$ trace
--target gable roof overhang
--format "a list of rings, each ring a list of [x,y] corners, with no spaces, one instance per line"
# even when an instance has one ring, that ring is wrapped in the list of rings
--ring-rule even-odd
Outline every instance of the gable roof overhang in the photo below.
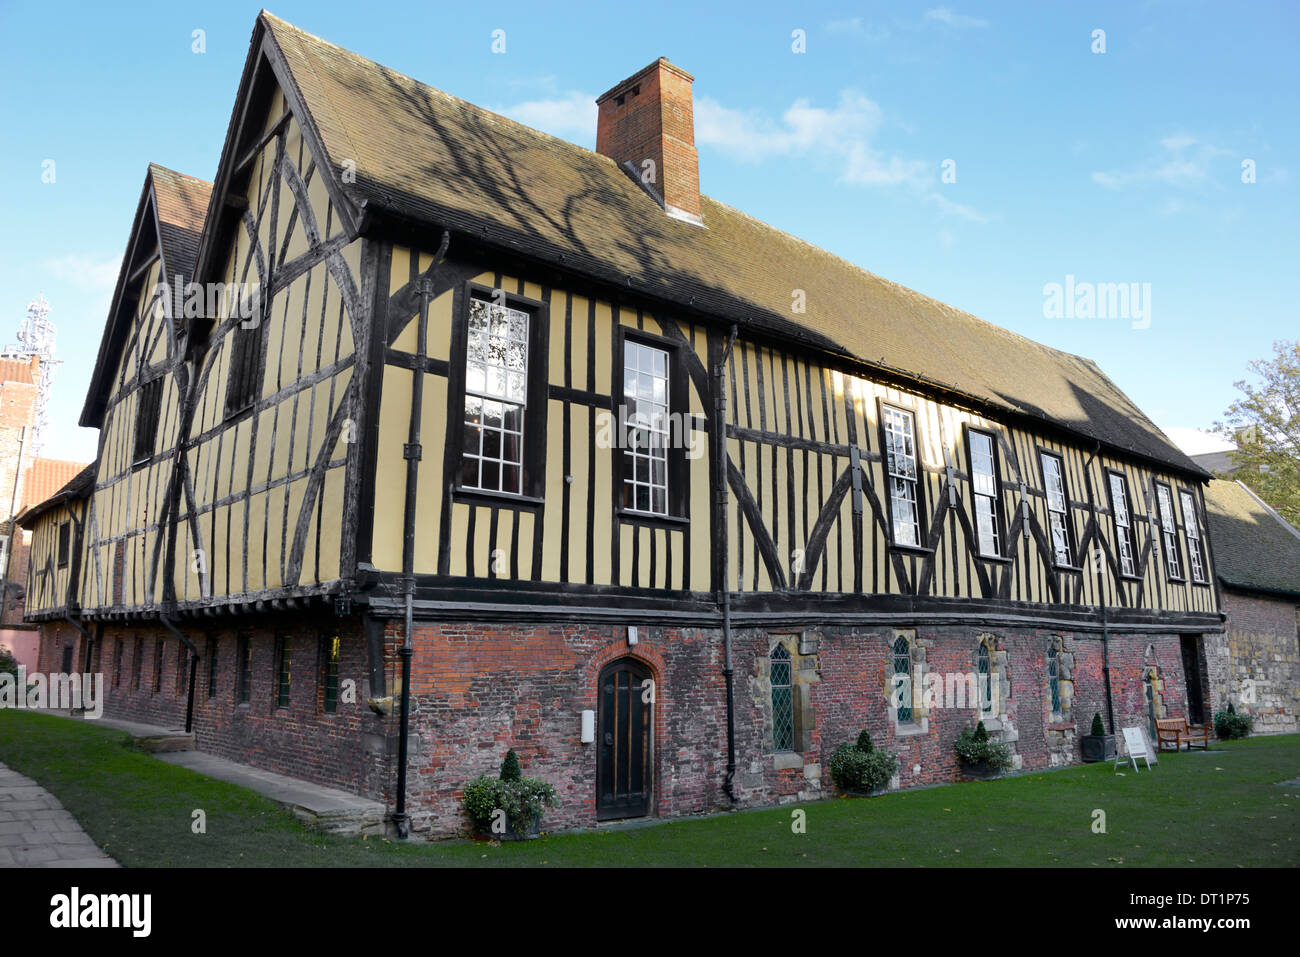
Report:
[[[144,270],[158,258],[162,259],[164,280],[172,284],[173,330],[179,332],[174,320],[179,317],[184,285],[191,277],[198,240],[197,224],[202,221],[196,211],[199,201],[206,201],[210,184],[151,163],[146,174],[126,250],[119,271],[106,323],[79,422],[80,427],[101,428],[122,350],[130,335],[133,309],[136,304],[135,285]]]

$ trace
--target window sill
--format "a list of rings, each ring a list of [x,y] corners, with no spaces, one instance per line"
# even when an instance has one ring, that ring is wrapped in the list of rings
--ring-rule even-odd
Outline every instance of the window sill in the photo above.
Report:
[[[668,514],[663,514],[648,512],[644,512],[632,509],[620,508],[617,513],[620,522],[656,526],[685,527],[689,525],[690,520],[684,517]]]
[[[982,561],[1010,565],[1014,563],[1014,559],[996,555],[980,554],[976,557]]]
[[[895,724],[894,729],[895,737],[906,737],[922,735],[928,733],[928,728],[921,724],[910,722],[900,724]]]
[[[1204,581],[1194,580],[1190,583],[1196,586],[1206,588],[1210,588],[1212,584],[1208,581]]]
[[[774,770],[785,770],[802,769],[805,765],[805,761],[803,755],[797,752],[776,752],[773,756],[773,766]]]
[[[931,555],[935,554],[935,549],[923,546],[894,543],[889,546],[891,550],[902,552],[926,555]]]
[[[1188,584],[1188,580],[1184,577],[1176,576],[1169,576],[1167,580],[1169,583],[1183,585]]]
[[[1077,573],[1081,573],[1085,570],[1082,566],[1061,564],[1054,564],[1053,567],[1056,570]]]
[[[540,506],[545,502],[543,498],[522,495],[506,492],[457,486],[452,491],[452,500],[475,500],[490,503],[523,508],[534,508]]]

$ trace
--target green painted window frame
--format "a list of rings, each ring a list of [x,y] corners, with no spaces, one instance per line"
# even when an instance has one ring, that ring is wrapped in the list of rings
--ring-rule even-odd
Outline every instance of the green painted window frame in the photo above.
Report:
[[[323,690],[323,709],[325,713],[336,713],[338,704],[339,669],[341,655],[341,639],[337,634],[324,639],[323,657],[324,663]]]
[[[769,672],[773,717],[773,750],[778,753],[789,753],[795,751],[794,674],[793,657],[783,643],[777,643],[772,649],[769,656]]]
[[[914,712],[911,703],[913,699],[911,682],[912,678],[912,659],[911,644],[905,636],[899,634],[892,645],[893,675],[905,674],[908,679],[906,684],[907,694],[904,700],[899,703],[896,708],[896,721],[901,724],[913,722]]]

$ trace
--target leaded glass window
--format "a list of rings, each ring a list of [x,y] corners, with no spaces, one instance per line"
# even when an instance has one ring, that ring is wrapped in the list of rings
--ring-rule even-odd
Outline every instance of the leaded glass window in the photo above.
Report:
[[[918,475],[913,416],[910,412],[885,406],[883,412],[888,476],[894,540],[896,544],[916,546],[921,545],[919,524],[917,491]]]
[[[899,723],[910,722],[913,718],[911,681],[912,667],[910,645],[905,637],[899,636],[894,643],[893,652],[895,687],[903,692],[896,710],[896,716]],[[899,680],[899,676],[906,676],[906,681]]]
[[[968,433],[971,471],[971,482],[974,500],[975,519],[979,551],[982,555],[1001,556],[996,502],[998,492],[993,437],[986,433],[970,429]]]
[[[210,637],[207,642],[209,664],[208,679],[208,697],[213,698],[217,696],[218,683],[219,647],[218,638]]]
[[[623,506],[633,510],[658,514],[667,514],[668,487],[669,403],[668,352],[627,338],[624,343],[624,408],[625,412]]]
[[[1127,488],[1125,480],[1122,475],[1115,473],[1108,473],[1121,568],[1123,575],[1135,576],[1135,543],[1128,503]]]
[[[790,654],[784,645],[778,644],[772,650],[769,661],[769,670],[772,695],[774,746],[776,751],[792,751],[794,744],[794,715],[792,685],[792,662]]]
[[[1200,527],[1194,498],[1189,492],[1181,491],[1180,496],[1188,545],[1188,556],[1192,580],[1202,584],[1207,581],[1205,570]]]
[[[280,639],[278,651],[277,670],[277,707],[288,707],[290,703],[291,673],[291,637],[285,636]]]
[[[1068,498],[1061,460],[1058,456],[1045,452],[1040,454],[1049,513],[1049,520],[1055,564],[1063,566],[1072,566],[1072,550],[1067,508]]]
[[[327,639],[325,651],[324,694],[324,712],[333,713],[337,712],[339,677],[340,649],[341,640],[337,635]]]
[[[1048,647],[1047,656],[1047,673],[1052,715],[1058,715],[1061,711],[1061,705],[1059,675],[1059,658],[1057,649],[1054,645]]]
[[[1181,578],[1181,563],[1176,531],[1176,526],[1169,486],[1157,483],[1156,487],[1159,518],[1167,564],[1168,576],[1172,579]]]
[[[529,315],[525,312],[474,297],[470,304],[467,341],[464,423],[463,429],[461,487],[523,494],[523,434],[527,387]]]
[[[152,689],[154,693],[160,692],[162,684],[162,675],[164,659],[164,641],[158,638],[155,643],[153,662],[153,682]]]
[[[251,667],[252,649],[250,637],[242,634],[237,641],[237,673],[236,692],[238,704],[249,703],[251,695]]]
[[[990,656],[988,646],[981,642],[977,651],[977,669],[979,702],[981,714],[986,715],[993,715],[992,676]]]

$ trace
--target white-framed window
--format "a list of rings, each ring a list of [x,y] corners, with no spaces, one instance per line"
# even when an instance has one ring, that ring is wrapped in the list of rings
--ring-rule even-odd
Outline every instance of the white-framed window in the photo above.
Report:
[[[1001,556],[1001,547],[997,504],[998,486],[993,436],[982,431],[968,430],[969,453],[977,539],[980,555]]]
[[[1178,545],[1176,525],[1169,486],[1157,482],[1156,486],[1158,513],[1169,578],[1173,579],[1182,578],[1181,562]]]
[[[914,422],[911,412],[883,405],[882,410],[894,543],[902,545],[921,546],[917,487],[918,475]]]
[[[527,395],[529,314],[523,311],[475,297],[471,299],[468,320],[461,487],[521,494],[523,489],[524,423]]]
[[[669,379],[669,356],[666,350],[630,339],[624,339],[623,399],[626,424],[624,448],[623,507],[631,510],[661,515],[668,513]]]
[[[1062,566],[1072,566],[1072,543],[1069,529],[1068,506],[1068,495],[1060,457],[1050,452],[1040,452],[1040,458],[1049,513],[1049,521],[1055,564]]]
[[[9,560],[10,544],[10,536],[6,535],[0,535],[0,574],[3,574],[7,568]]]
[[[1188,491],[1180,491],[1180,497],[1188,546],[1188,555],[1191,577],[1194,582],[1203,583],[1207,581],[1199,520],[1194,497]]]
[[[981,641],[978,646],[976,656],[978,688],[978,701],[981,718],[994,716],[994,706],[993,685],[994,677],[989,644],[985,641]]]
[[[1135,542],[1128,502],[1127,486],[1124,477],[1111,471],[1108,475],[1113,515],[1122,575],[1136,576],[1135,553]]]

